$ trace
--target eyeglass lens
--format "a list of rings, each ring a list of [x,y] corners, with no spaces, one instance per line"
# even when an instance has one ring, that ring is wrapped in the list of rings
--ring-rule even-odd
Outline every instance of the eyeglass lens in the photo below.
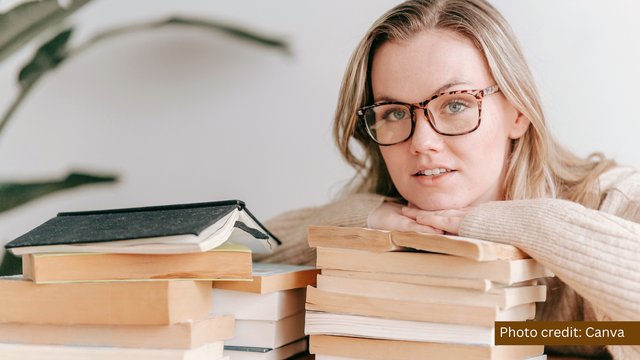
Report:
[[[442,95],[430,101],[427,105],[425,113],[430,119],[434,127],[441,133],[449,135],[461,134],[472,130],[477,127],[479,119],[479,109],[477,99],[472,95],[463,93],[461,94],[450,94]],[[364,115],[365,123],[372,136],[381,144],[391,144],[401,142],[408,139],[412,130],[412,115],[410,106],[401,104],[387,104],[377,106],[367,110]]]

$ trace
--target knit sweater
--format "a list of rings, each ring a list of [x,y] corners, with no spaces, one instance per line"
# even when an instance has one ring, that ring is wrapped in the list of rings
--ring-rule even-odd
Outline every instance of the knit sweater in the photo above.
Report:
[[[616,167],[600,176],[601,202],[598,210],[588,209],[578,204],[560,199],[536,199],[516,201],[500,201],[483,204],[472,211],[463,219],[458,235],[513,245],[521,249],[555,273],[557,277],[545,280],[548,290],[547,302],[538,304],[536,320],[553,321],[640,320],[640,171],[625,167]],[[315,251],[307,245],[307,230],[309,225],[328,225],[350,227],[368,227],[368,216],[385,200],[382,196],[371,194],[356,194],[324,206],[288,212],[264,223],[283,243],[274,254],[256,260],[270,262],[315,265]],[[602,347],[590,346],[547,347],[546,353],[608,356]],[[640,359],[640,346],[606,346],[615,360]]]

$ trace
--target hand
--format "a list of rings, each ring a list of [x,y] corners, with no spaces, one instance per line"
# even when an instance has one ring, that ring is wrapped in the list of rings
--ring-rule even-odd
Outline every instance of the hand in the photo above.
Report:
[[[388,230],[395,230],[414,231],[433,234],[444,234],[444,231],[428,225],[423,225],[416,222],[415,218],[406,217],[402,212],[403,205],[386,201],[370,214],[369,219],[369,226],[375,229]]]
[[[458,235],[460,226],[463,220],[469,212],[475,209],[475,207],[469,206],[464,208],[458,209],[434,211],[427,211],[419,209],[412,204],[408,204],[410,205],[402,208],[402,215],[415,220],[417,224],[431,227],[435,229],[439,229],[451,235]]]

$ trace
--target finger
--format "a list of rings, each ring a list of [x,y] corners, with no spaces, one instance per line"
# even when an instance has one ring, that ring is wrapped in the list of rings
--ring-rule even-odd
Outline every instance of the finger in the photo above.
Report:
[[[450,209],[448,210],[441,210],[433,212],[432,215],[450,217],[460,217],[464,216],[467,212],[468,211],[455,209]]]
[[[395,230],[414,231],[423,233],[434,234],[443,234],[444,232],[443,230],[435,228],[431,226],[420,225],[416,221],[406,217],[401,216],[401,224],[399,223]]]
[[[416,208],[403,207],[402,210],[402,215],[414,219],[418,216],[426,216],[434,214],[433,212],[421,210]]]
[[[409,231],[414,231],[422,233],[431,234],[443,235],[444,234],[444,230],[433,228],[435,227],[429,226],[421,225],[415,222],[412,222],[408,227]]]
[[[421,225],[430,226],[434,228],[443,230],[451,234],[457,235],[459,231],[460,226],[462,219],[461,217],[440,216],[436,215],[429,215],[431,216],[421,217],[419,216],[415,221]]]
[[[402,214],[407,217],[414,219],[416,218],[418,212],[417,209],[407,207],[403,207],[402,210]]]

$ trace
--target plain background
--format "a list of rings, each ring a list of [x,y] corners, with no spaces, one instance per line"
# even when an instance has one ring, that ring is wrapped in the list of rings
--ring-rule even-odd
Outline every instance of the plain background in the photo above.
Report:
[[[293,48],[292,56],[215,33],[177,27],[134,34],[109,40],[73,58],[42,79],[16,113],[0,138],[0,181],[30,181],[62,177],[73,169],[121,176],[118,184],[90,186],[51,195],[0,215],[0,243],[7,242],[54,216],[57,212],[66,211],[210,201],[236,198],[246,200],[249,209],[262,220],[287,210],[329,203],[354,172],[343,162],[333,144],[331,126],[342,76],[351,52],[375,19],[400,1],[382,0],[269,0],[174,1],[170,0],[97,0],[76,13],[67,23],[75,28],[72,45],[78,45],[100,31],[137,22],[155,20],[177,14],[188,17],[211,18],[288,40]],[[550,125],[561,142],[583,157],[598,150],[626,165],[640,166],[637,137],[640,132],[637,85],[640,80],[640,42],[636,39],[640,31],[640,1],[537,0],[533,1],[494,0],[495,4],[516,30],[538,81]],[[31,58],[36,47],[62,27],[44,35],[0,64],[0,111],[4,112],[17,93],[16,78],[20,68]]]

